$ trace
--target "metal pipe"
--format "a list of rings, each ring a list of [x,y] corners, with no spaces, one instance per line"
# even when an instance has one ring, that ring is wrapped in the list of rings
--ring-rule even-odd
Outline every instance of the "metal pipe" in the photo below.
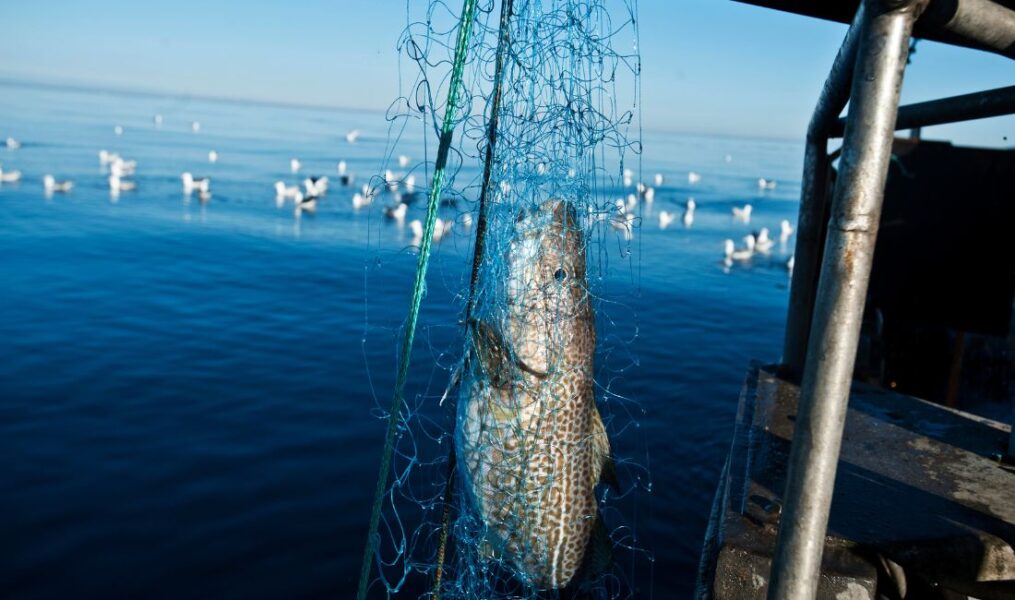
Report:
[[[784,507],[779,530],[768,592],[768,599],[808,599],[816,596],[825,537],[862,318],[890,157],[895,120],[913,23],[927,0],[866,0],[851,94],[839,178],[836,184],[826,243],[789,462]]]
[[[933,0],[914,28],[913,36],[1000,54],[1015,59],[1015,10],[994,0]],[[818,1],[812,0],[737,0],[742,2],[805,15],[847,23],[855,13],[859,0]]]
[[[821,252],[821,244],[825,222],[825,202],[830,162],[827,152],[827,143],[838,116],[847,102],[854,69],[860,26],[865,11],[861,4],[842,43],[824,84],[808,128],[806,140],[800,206],[798,216],[794,258],[794,272],[792,278],[782,363],[795,377],[802,372],[806,352]]]
[[[991,90],[907,105],[899,107],[895,130],[912,128],[918,128],[935,125],[1015,114],[1015,85]],[[841,137],[845,126],[845,119],[838,119],[831,133],[831,137]]]
[[[940,41],[969,46],[999,53],[1010,58],[1015,58],[1015,11],[992,0],[933,0],[923,13],[917,26],[916,35],[922,37],[925,31],[932,31]]]

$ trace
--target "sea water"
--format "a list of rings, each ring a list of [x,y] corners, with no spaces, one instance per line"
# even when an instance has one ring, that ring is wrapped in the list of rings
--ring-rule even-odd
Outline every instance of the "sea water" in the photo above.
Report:
[[[392,127],[383,114],[58,88],[0,83],[0,135],[24,142],[19,150],[0,149],[2,169],[22,171],[22,182],[0,186],[0,531],[0,588],[17,597],[223,596],[228,597],[348,596],[355,587],[385,428],[378,416],[391,401],[396,355],[416,261],[408,227],[384,220],[380,208],[392,200],[382,193],[368,209],[354,210],[350,198],[360,185],[407,154],[421,185],[436,148],[419,123]],[[597,316],[601,354],[596,365],[601,400],[624,417],[612,445],[637,501],[623,519],[653,559],[638,569],[637,594],[675,598],[690,595],[710,504],[728,445],[740,388],[749,360],[778,361],[787,306],[789,244],[730,267],[722,265],[723,242],[767,226],[777,240],[781,219],[796,220],[802,145],[798,142],[661,133],[646,122],[641,156],[627,154],[627,166],[651,186],[656,171],[666,176],[651,206],[641,202],[632,241],[606,227],[590,257],[599,265]],[[459,221],[436,247],[408,387],[414,405],[436,405],[455,362],[473,233],[459,220],[470,204],[443,208],[442,217]],[[306,175],[328,175],[333,183],[313,215],[277,205],[272,184],[279,180],[295,186]],[[102,148],[138,162],[136,190],[112,196],[96,153]],[[183,193],[179,179],[183,171],[212,178],[210,200]],[[71,193],[46,196],[40,180],[46,174],[76,182]],[[749,224],[732,220],[730,209],[750,202],[755,209]],[[680,222],[683,204],[692,196],[698,207],[690,229]],[[358,179],[346,189],[336,179],[339,159]],[[666,231],[657,226],[661,209],[679,215]],[[411,205],[406,221],[423,217],[423,201]],[[759,177],[778,180],[776,190],[759,191]],[[607,190],[607,203],[634,190]],[[302,161],[301,174],[290,173],[290,158]],[[353,145],[344,136],[353,128],[363,133]],[[688,171],[700,173],[700,183],[688,183]]]

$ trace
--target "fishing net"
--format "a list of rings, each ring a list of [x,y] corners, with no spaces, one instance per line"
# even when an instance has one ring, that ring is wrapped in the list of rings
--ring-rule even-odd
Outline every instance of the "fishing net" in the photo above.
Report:
[[[630,161],[639,155],[636,0],[464,0],[462,7],[434,0],[426,4],[407,2],[409,23],[398,44],[413,83],[390,108],[389,165],[412,127],[422,123],[425,161],[374,179],[365,193],[386,200],[391,215],[400,203],[427,198],[426,215],[412,226],[419,264],[409,318],[402,326],[394,404],[378,401],[380,415],[390,421],[359,593],[452,598],[531,598],[578,594],[594,597],[628,597],[645,590],[639,566],[652,561],[637,537],[637,516],[629,510],[639,490],[651,489],[645,459],[635,461],[624,436],[638,425],[638,403],[612,393],[611,383],[629,364],[617,367],[616,349],[624,344],[608,314],[620,304],[608,292],[611,259],[633,274],[632,248],[638,223],[636,203],[616,200],[633,191]],[[420,308],[434,278],[425,276],[434,243],[452,237],[468,247],[454,276],[454,262],[443,261],[440,276],[458,313],[440,349],[424,325],[433,362],[444,375],[442,386],[414,390],[408,367]]]

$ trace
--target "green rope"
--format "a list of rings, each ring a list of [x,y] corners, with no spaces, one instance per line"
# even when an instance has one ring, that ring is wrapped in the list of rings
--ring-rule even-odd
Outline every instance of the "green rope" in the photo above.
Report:
[[[464,71],[465,57],[475,13],[475,0],[464,0],[455,52],[447,103],[442,126],[432,185],[429,194],[427,212],[414,281],[412,299],[408,315],[391,409],[389,413],[388,425],[362,563],[357,596],[358,600],[365,600],[370,578],[372,559],[378,540],[378,529],[383,498],[390,471],[398,420],[403,401],[403,393],[408,371],[418,316],[425,289],[425,281],[430,255],[433,233],[445,177],[445,169],[452,138],[455,115],[458,109],[458,92]]]
[[[470,288],[465,321],[467,328],[471,320],[476,301],[476,290],[481,262],[485,253],[485,244],[488,216],[488,196],[490,191],[502,91],[504,58],[510,43],[508,22],[513,10],[513,0],[502,0],[498,43],[495,66],[494,83],[487,133],[487,144],[484,157],[484,170],[479,202],[479,215],[477,220],[476,237],[470,283]],[[439,600],[450,525],[451,507],[451,499],[454,492],[456,458],[454,444],[449,447],[448,472],[444,497],[444,504],[433,587],[433,600]]]

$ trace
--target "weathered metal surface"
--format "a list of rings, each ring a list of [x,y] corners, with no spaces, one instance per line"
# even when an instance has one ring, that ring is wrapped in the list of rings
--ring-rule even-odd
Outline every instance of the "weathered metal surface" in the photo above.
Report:
[[[789,459],[785,507],[786,518],[779,532],[769,594],[772,599],[809,599],[815,594],[843,427],[891,151],[894,127],[912,26],[927,0],[867,0],[862,19],[840,170],[832,200],[832,216],[829,223],[803,375],[799,423]]]
[[[984,91],[903,106],[899,108],[895,128],[897,130],[923,127],[941,124],[1001,116],[1015,113],[1015,86]],[[830,137],[840,137],[844,131],[845,119],[838,119],[830,133]]]
[[[932,0],[927,10],[914,29],[914,36],[918,37],[998,53],[1015,59],[1015,0]],[[746,3],[799,14],[846,23],[850,22],[862,0],[738,0]]]
[[[852,391],[818,585],[816,598],[873,598],[876,585],[904,586],[906,580],[932,585],[984,598],[1012,597],[1015,587],[1015,466],[999,460],[1011,431],[1007,425],[857,382]],[[703,556],[701,598],[764,598],[769,584],[767,576],[782,506],[786,464],[798,409],[800,387],[777,377],[773,368],[752,368],[741,398],[733,444],[716,500],[722,507]],[[893,581],[878,581],[878,576],[886,578],[892,570]],[[892,569],[878,568],[878,564],[893,565]]]
[[[801,199],[798,216],[794,258],[795,264],[791,285],[782,363],[798,377],[803,370],[824,240],[825,224],[828,220],[827,201],[829,185],[830,159],[827,152],[827,145],[837,117],[847,103],[854,70],[860,27],[864,15],[862,7],[857,14],[841,45],[821,92],[807,132],[802,180]]]

